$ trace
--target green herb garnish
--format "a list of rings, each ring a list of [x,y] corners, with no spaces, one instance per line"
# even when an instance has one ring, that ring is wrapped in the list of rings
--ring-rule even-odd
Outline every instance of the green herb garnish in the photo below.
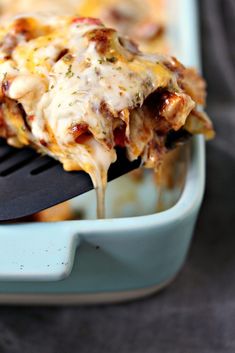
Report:
[[[119,60],[115,57],[109,57],[111,58],[106,58],[106,61],[112,63],[118,62],[116,61]]]
[[[72,70],[72,65],[70,64],[66,73],[66,77],[69,78],[73,77],[74,75],[73,71]]]

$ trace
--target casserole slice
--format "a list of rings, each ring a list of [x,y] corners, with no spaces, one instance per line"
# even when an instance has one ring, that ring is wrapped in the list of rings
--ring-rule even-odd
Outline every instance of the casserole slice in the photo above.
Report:
[[[131,40],[121,37],[114,29],[105,27],[98,19],[63,16],[32,15],[24,17],[17,17],[2,24],[0,28],[0,81],[1,85],[0,128],[0,136],[6,139],[8,143],[16,147],[31,146],[41,153],[47,154],[60,161],[66,171],[83,170],[89,174],[102,199],[102,190],[106,187],[108,167],[116,160],[116,146],[125,148],[128,158],[133,161],[140,156],[146,167],[157,169],[165,153],[195,133],[202,133],[208,138],[213,137],[213,127],[208,117],[198,109],[198,105],[203,105],[205,101],[205,82],[193,69],[187,69],[174,58],[161,55],[143,54]]]

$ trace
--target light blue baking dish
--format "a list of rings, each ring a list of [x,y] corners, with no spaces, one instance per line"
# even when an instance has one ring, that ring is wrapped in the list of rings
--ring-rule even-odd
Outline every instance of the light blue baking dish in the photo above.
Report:
[[[199,136],[193,139],[191,149],[191,156],[184,189],[180,198],[176,204],[165,212],[144,216],[114,219],[79,221],[71,221],[52,223],[40,223],[5,225],[0,225],[0,303],[93,303],[125,300],[140,297],[152,293],[168,284],[176,275],[182,266],[187,254],[204,191],[205,169],[205,160],[204,139]],[[197,11],[196,0],[176,0],[173,5],[170,0],[172,16],[170,35],[176,46],[173,50],[185,64],[199,67],[199,54],[197,27]],[[177,10],[171,6],[176,6]]]

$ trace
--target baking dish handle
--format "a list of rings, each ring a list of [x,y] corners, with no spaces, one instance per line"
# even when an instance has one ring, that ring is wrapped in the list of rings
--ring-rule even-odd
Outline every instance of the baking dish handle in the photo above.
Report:
[[[0,225],[0,281],[56,281],[67,277],[70,273],[72,269],[76,250],[79,244],[79,236],[70,225],[69,223],[46,223],[5,225]]]

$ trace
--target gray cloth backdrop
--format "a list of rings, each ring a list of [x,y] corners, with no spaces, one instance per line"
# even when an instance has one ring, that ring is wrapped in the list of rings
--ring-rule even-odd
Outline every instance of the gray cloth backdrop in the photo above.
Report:
[[[0,307],[0,353],[73,353],[77,352],[88,353],[157,353],[235,353],[235,143],[235,0],[200,0],[204,72],[209,84],[209,98],[208,111],[213,118],[217,129],[217,138],[207,146],[207,188],[205,201],[198,222],[193,243],[186,263],[181,273],[172,286],[158,295],[138,302],[113,306],[99,307],[85,307],[25,308]]]

